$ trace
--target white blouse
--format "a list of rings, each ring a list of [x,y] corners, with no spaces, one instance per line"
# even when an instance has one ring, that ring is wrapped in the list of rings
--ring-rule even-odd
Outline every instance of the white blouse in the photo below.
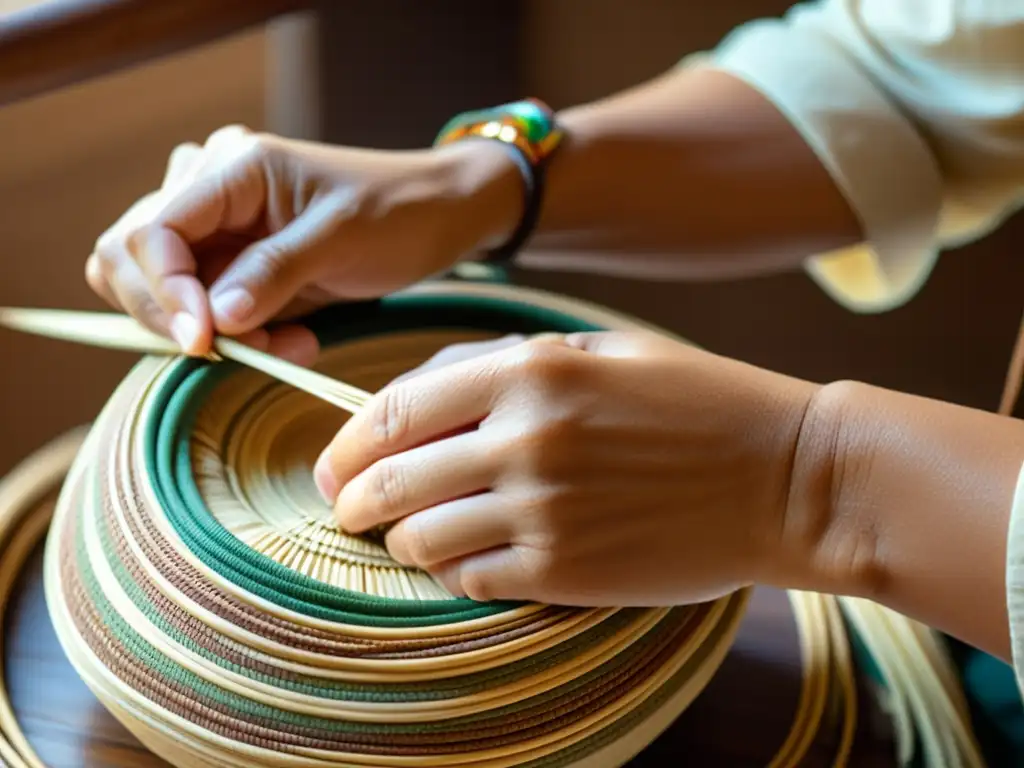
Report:
[[[713,51],[690,58],[685,63],[708,63],[744,79],[780,108],[821,158],[861,221],[866,243],[810,259],[807,272],[836,300],[855,312],[880,312],[907,302],[927,280],[941,250],[982,237],[1024,203],[1024,2],[1020,0],[822,0],[795,5],[783,18],[753,21],[735,30]],[[1024,468],[1011,517],[1007,565],[1007,583],[1014,666],[1019,686],[1024,690]]]

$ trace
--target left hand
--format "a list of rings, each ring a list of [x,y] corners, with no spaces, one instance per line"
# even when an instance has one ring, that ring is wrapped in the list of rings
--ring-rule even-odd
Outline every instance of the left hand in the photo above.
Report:
[[[315,473],[321,492],[333,503],[340,527],[354,533],[390,524],[385,543],[395,560],[430,572],[453,593],[481,601],[503,599],[586,606],[675,605],[707,600],[777,575],[789,484],[789,464],[814,386],[645,333],[593,333],[460,345],[385,388],[342,428],[318,461]]]

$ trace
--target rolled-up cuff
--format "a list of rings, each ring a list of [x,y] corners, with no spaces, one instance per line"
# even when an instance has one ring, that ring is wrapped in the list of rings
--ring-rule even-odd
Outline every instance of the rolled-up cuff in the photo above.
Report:
[[[812,16],[793,15],[785,19],[753,22],[734,31],[714,52],[693,61],[725,71],[755,87],[787,117],[825,166],[861,223],[865,244],[813,257],[806,263],[809,274],[838,302],[855,312],[879,312],[896,307],[913,296],[929,276],[940,251],[937,238],[942,202],[943,182],[934,156],[909,119],[891,102],[877,82],[870,78],[836,39],[815,24]]]

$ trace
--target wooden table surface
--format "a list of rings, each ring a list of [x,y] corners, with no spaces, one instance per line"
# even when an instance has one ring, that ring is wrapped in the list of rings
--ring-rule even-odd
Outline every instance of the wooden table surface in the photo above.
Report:
[[[685,764],[700,766],[762,768],[781,744],[792,721],[800,680],[795,630],[786,596],[772,591],[757,592],[732,651],[708,689],[668,732],[631,763],[631,768],[660,768]],[[42,551],[39,547],[27,565],[11,603],[7,617],[5,666],[12,702],[24,730],[46,764],[52,768],[166,768],[167,764],[144,751],[131,735],[105,711],[74,672],[59,645],[46,610],[42,581]],[[894,767],[893,748],[887,722],[867,695],[862,691],[855,766]],[[807,766],[830,766],[831,746],[826,738],[817,744]]]

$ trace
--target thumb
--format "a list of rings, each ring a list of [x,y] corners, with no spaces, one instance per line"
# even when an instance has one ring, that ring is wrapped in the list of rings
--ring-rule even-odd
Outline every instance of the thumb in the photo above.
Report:
[[[301,290],[316,279],[320,266],[327,263],[330,256],[331,240],[337,229],[337,208],[326,198],[313,204],[283,228],[243,250],[214,283],[209,293],[214,325],[220,334],[237,335],[257,329],[270,321],[290,304]]]

